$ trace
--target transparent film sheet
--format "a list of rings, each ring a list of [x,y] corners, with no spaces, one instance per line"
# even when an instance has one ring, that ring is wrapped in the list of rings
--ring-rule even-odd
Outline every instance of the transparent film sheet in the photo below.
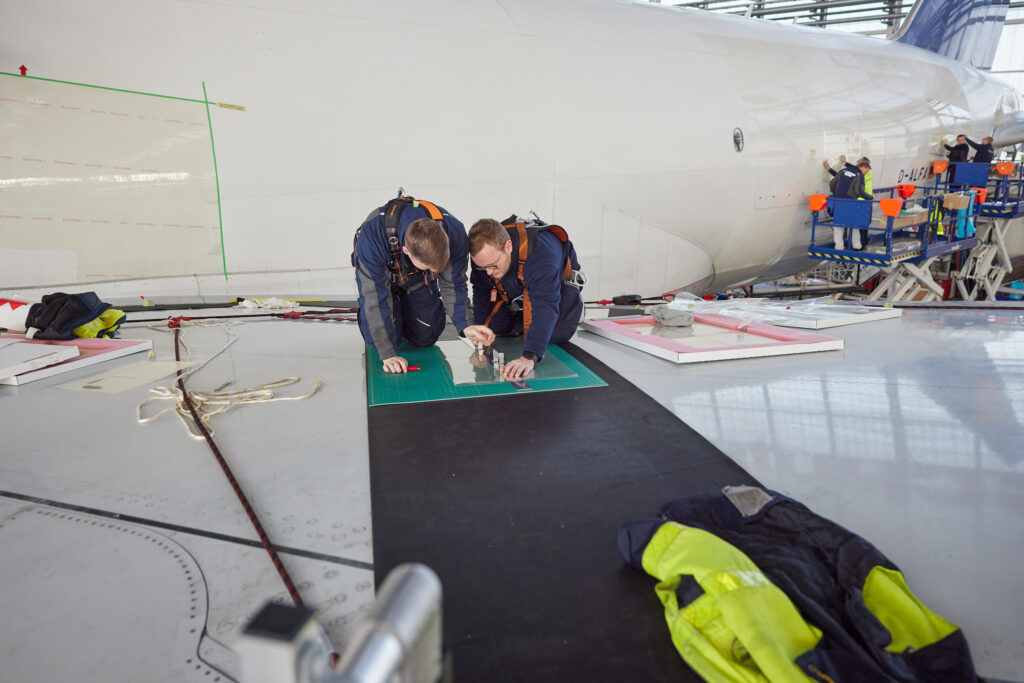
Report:
[[[727,330],[711,325],[694,322],[692,326],[670,326],[654,323],[630,324],[630,329],[640,334],[658,337],[679,342],[693,348],[700,349],[714,349],[722,347],[761,344],[780,344],[784,342],[764,336],[741,331]]]
[[[99,393],[120,393],[141,386],[152,383],[162,378],[194,365],[192,362],[147,360],[126,365],[101,373],[62,384],[57,387],[70,390],[92,391]]]
[[[10,286],[41,286],[60,283],[220,272],[222,268],[220,226],[210,131],[205,104],[195,101],[0,75],[0,256],[0,265]]]
[[[863,306],[845,302],[840,303],[829,297],[822,297],[800,301],[773,301],[757,298],[714,301],[678,297],[667,305],[671,308],[692,312],[713,313],[743,320],[782,326],[807,329],[821,329],[850,324],[900,317],[902,313],[901,309]]]
[[[451,373],[453,385],[471,385],[491,384],[509,381],[501,378],[494,367],[493,359],[502,352],[506,363],[522,356],[523,348],[523,337],[512,338],[498,337],[493,346],[486,350],[483,359],[465,341],[437,341],[436,346]],[[572,370],[553,354],[547,352],[541,362],[535,363],[533,371],[522,379],[528,382],[535,379],[555,379],[576,377],[577,373]]]

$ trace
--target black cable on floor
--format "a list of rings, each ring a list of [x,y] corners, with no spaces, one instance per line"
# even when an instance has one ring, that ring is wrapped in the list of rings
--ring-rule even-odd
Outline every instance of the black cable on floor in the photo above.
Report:
[[[285,319],[355,322],[355,318],[326,317],[332,314],[352,314],[357,312],[359,308],[350,308],[348,309],[333,309],[325,311],[309,311],[301,312],[295,311],[283,313],[260,313],[225,315],[193,316],[184,316],[143,319],[128,319],[127,323],[154,322],[166,322],[174,320],[188,320],[227,319],[265,317],[275,317]]]
[[[236,494],[255,529],[264,548],[269,555],[295,605],[301,607],[305,606],[296,586],[283,564],[261,523],[232,471],[196,411],[188,395],[182,377],[177,380],[179,390],[196,426],[203,435]],[[180,362],[180,346],[179,342],[180,328],[175,327],[174,331],[175,349],[175,359]]]

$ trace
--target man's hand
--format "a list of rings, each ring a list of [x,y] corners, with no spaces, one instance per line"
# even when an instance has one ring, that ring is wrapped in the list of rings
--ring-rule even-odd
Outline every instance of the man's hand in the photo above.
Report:
[[[535,361],[524,357],[520,357],[505,364],[502,372],[502,376],[508,379],[518,379],[527,376],[534,368]]]
[[[830,168],[830,166],[828,160],[823,160],[823,167],[827,170],[831,169]]]
[[[408,362],[405,358],[398,356],[393,356],[383,361],[383,368],[386,373],[403,373],[407,372]]]
[[[467,339],[474,343],[482,343],[489,346],[495,341],[495,334],[491,329],[484,325],[471,325],[463,329],[463,333]]]
[[[475,367],[481,369],[493,366],[492,365],[492,361],[475,351],[474,350],[469,357],[470,364]]]

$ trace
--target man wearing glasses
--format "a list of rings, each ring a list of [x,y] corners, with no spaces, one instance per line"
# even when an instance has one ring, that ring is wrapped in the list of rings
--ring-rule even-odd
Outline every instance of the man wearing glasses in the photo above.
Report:
[[[511,219],[504,225],[492,219],[481,219],[474,224],[469,233],[470,257],[474,265],[470,280],[473,285],[473,308],[474,328],[481,326],[503,336],[524,335],[524,355],[505,364],[502,374],[510,380],[527,376],[545,353],[548,344],[567,341],[575,332],[584,310],[580,289],[585,279],[580,272],[575,251],[563,228]]]

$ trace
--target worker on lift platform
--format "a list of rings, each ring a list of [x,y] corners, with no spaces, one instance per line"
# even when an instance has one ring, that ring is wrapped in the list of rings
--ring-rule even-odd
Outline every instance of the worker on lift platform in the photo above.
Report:
[[[844,167],[839,171],[832,169],[827,160],[823,161],[823,166],[833,177],[830,183],[830,189],[833,198],[847,198],[873,200],[873,195],[866,191],[864,184],[865,173],[870,171],[870,165],[864,157],[855,165],[848,163],[844,154],[839,157]],[[845,249],[844,236],[844,227],[837,226],[833,228],[834,249]],[[852,249],[860,251],[866,247],[866,243],[862,243],[861,234],[859,230],[851,230]],[[834,214],[830,202],[828,210],[829,215]]]

